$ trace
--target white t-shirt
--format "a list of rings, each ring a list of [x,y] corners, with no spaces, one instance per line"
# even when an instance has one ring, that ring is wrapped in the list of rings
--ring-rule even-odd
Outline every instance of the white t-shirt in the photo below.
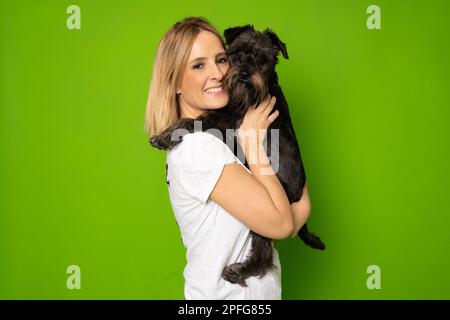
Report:
[[[248,170],[221,140],[208,132],[196,132],[185,135],[182,142],[167,153],[167,180],[170,198],[175,217],[181,233],[182,241],[187,250],[186,254],[187,262],[183,273],[185,281],[184,294],[186,300],[214,299],[221,300],[225,299],[248,300],[281,300],[281,268],[278,252],[271,242],[275,253],[273,262],[276,267],[271,269],[263,278],[251,277],[246,280],[247,287],[243,287],[238,284],[233,284],[225,280],[221,276],[224,267],[233,263],[244,261],[250,251],[252,240],[249,229],[220,206],[208,198],[219,178],[225,164],[234,163],[239,163]]]

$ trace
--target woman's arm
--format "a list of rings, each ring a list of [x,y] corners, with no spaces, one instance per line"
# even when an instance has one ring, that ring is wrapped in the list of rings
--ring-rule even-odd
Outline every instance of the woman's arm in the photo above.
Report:
[[[240,164],[226,164],[220,177],[209,197],[209,199],[217,203],[238,220],[255,232],[268,238],[279,240],[289,237],[293,231],[293,222],[291,208],[288,200],[283,188],[276,175],[264,175],[260,180],[254,175],[250,173]],[[257,170],[257,165],[253,165],[253,169]]]
[[[257,161],[250,161],[249,167],[253,175],[267,190],[273,203],[277,210],[287,229],[292,232],[294,224],[291,207],[289,200],[282,185],[276,175],[271,166],[268,158],[263,146],[261,144],[258,149]],[[251,156],[247,157],[248,152],[244,147],[243,149],[247,160]]]
[[[303,194],[301,199],[297,202],[291,204],[291,209],[293,217],[294,225],[293,231],[290,237],[295,238],[299,231],[309,218],[311,211],[311,204],[307,187],[307,182],[303,189]]]

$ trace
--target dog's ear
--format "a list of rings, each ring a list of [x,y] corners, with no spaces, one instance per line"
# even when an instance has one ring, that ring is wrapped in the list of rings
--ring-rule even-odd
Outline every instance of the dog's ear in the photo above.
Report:
[[[229,28],[224,31],[224,37],[227,45],[231,44],[241,33],[247,30],[252,29],[253,29],[253,26],[248,24],[247,25],[236,27]]]
[[[280,50],[282,54],[285,59],[289,59],[287,50],[286,45],[286,44],[282,42],[276,34],[272,30],[268,29],[266,29],[263,33],[269,37],[274,45]]]

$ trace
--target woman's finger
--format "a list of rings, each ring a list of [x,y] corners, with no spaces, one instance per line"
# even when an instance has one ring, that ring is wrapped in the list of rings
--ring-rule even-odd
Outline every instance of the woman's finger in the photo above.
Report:
[[[270,99],[269,103],[265,109],[263,113],[267,116],[268,115],[269,115],[275,105],[276,101],[276,97],[274,96]]]
[[[263,112],[270,102],[270,96],[267,97],[262,101],[258,104],[257,109],[262,112]]]
[[[271,115],[270,114],[268,118],[267,118],[270,123],[272,123],[279,115],[279,110],[275,110]]]

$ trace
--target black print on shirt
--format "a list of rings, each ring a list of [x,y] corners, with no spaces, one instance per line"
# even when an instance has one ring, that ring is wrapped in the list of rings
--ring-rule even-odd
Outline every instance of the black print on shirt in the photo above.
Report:
[[[166,162],[166,182],[170,188],[170,180],[168,180],[168,165]]]
[[[168,165],[166,162],[166,182],[169,187],[170,187],[170,180],[168,178]],[[181,230],[179,226],[177,220],[176,223],[181,234]],[[182,237],[180,237],[182,243],[184,246],[184,243]]]

